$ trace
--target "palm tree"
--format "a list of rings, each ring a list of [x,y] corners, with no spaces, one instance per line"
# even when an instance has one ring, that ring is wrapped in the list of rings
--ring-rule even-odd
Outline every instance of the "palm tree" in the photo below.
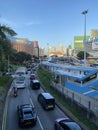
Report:
[[[17,35],[16,32],[15,32],[9,27],[5,25],[1,25],[0,23],[0,69],[1,71],[1,66],[3,62],[4,61],[6,61],[2,58],[4,57],[5,58],[7,52],[5,50],[5,46],[6,48],[10,45],[7,44],[10,44],[10,41],[9,41],[7,36],[10,35],[8,36],[13,36]],[[8,49],[9,51],[9,48]]]
[[[15,32],[9,27],[5,25],[1,25],[0,23],[0,39],[3,39],[1,40],[6,39],[8,38],[6,37],[8,33],[10,36],[14,36],[17,35],[16,32]]]

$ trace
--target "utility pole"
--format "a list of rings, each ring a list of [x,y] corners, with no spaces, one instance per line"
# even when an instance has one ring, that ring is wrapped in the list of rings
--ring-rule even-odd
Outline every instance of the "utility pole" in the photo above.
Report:
[[[84,10],[82,13],[84,16],[84,38],[83,42],[84,44],[84,66],[86,66],[86,44],[85,46],[86,42],[86,15],[88,12],[88,10]]]

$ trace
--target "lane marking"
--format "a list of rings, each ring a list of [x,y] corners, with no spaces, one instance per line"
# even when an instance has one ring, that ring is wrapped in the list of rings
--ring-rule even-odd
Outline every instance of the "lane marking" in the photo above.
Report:
[[[41,130],[45,130],[44,129],[40,120],[38,116],[37,117],[37,118],[39,122],[39,124],[41,128]]]
[[[38,121],[41,128],[41,130],[45,130],[44,129],[40,120],[38,116],[37,117]],[[31,98],[30,97],[30,102],[34,108],[34,104]]]

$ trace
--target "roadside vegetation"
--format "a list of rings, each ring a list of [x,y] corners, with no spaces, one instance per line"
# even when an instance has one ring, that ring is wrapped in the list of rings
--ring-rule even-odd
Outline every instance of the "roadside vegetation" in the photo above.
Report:
[[[80,122],[81,122],[87,126],[90,130],[98,130],[98,126],[97,126],[93,123],[88,120],[87,118],[82,115],[80,114],[82,113],[77,113],[77,111],[68,105],[62,98],[62,96],[58,95],[56,91],[53,90],[50,86],[53,75],[53,74],[46,70],[45,70],[41,67],[39,67],[37,74],[38,72],[38,76],[40,80],[43,85],[44,89],[52,94],[58,102],[60,102],[63,106],[63,108],[68,109],[76,118],[80,120]]]
[[[1,97],[4,92],[6,88],[6,85],[9,81],[11,77],[12,76],[1,76],[0,79],[0,95]]]

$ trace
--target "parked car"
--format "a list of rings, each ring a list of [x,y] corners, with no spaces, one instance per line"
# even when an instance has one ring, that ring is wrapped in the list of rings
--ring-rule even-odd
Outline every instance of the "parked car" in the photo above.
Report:
[[[18,122],[20,127],[32,126],[36,125],[37,117],[37,116],[32,105],[30,104],[22,104],[24,105],[19,105],[17,106],[18,118]]]
[[[32,89],[40,89],[40,82],[37,80],[35,79],[30,81],[30,85]]]
[[[39,102],[45,110],[48,110],[56,108],[55,107],[55,100],[53,96],[49,93],[43,92],[44,93],[40,93],[38,96],[38,100]]]
[[[83,130],[77,123],[70,119],[66,117],[67,118],[60,118],[56,119],[54,124],[55,128],[55,130]]]

